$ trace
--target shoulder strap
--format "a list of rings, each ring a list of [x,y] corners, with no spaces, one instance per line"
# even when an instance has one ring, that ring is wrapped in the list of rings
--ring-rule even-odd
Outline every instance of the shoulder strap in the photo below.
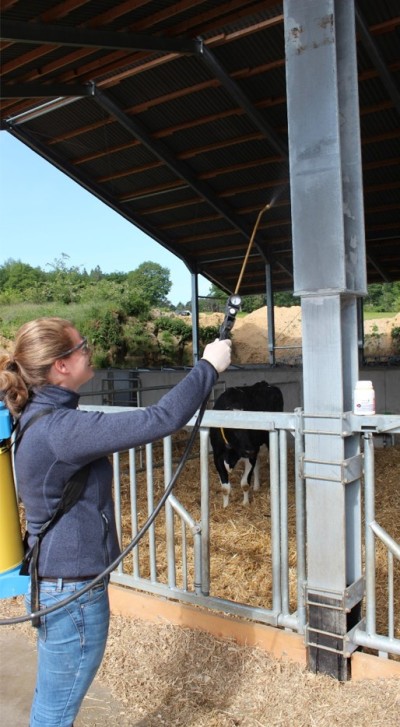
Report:
[[[87,464],[75,473],[65,484],[62,495],[55,511],[51,517],[41,528],[38,534],[38,538],[42,539],[44,535],[60,518],[63,514],[67,513],[80,498],[88,478],[90,468],[90,464]]]
[[[37,536],[41,540],[44,535],[47,531],[64,513],[68,512],[79,499],[82,493],[87,481],[90,468],[90,464],[87,464],[75,473],[65,484],[62,495],[56,509],[51,517],[47,522],[43,524]],[[26,430],[41,417],[54,411],[54,408],[48,408],[38,412],[29,419],[22,429],[20,429],[14,441],[17,446]]]
[[[25,424],[21,429],[18,421],[15,428],[16,434],[12,444],[14,445],[14,450],[15,452],[21,439],[26,430],[30,428],[38,419],[55,411],[55,408],[47,408],[41,410],[32,416]]]
[[[56,509],[51,517],[47,522],[43,524],[36,538],[34,546],[28,550],[24,557],[20,571],[21,575],[29,575],[29,566],[30,564],[31,586],[31,611],[34,613],[40,610],[39,591],[38,562],[41,542],[46,532],[61,518],[64,513],[68,512],[79,499],[87,482],[90,468],[90,464],[87,464],[72,476],[65,485],[61,498]],[[32,617],[32,626],[37,627],[40,625],[40,617]]]

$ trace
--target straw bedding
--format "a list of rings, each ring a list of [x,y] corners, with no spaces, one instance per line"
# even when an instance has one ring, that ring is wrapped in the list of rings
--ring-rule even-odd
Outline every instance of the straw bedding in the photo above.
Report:
[[[122,727],[188,726],[193,727],[293,727],[348,725],[355,727],[394,727],[399,724],[400,704],[400,684],[398,679],[340,683],[326,676],[312,674],[297,664],[274,659],[260,649],[243,647],[231,641],[222,641],[202,632],[188,630],[165,623],[154,624],[121,617],[112,617],[108,644],[98,680],[109,689],[115,701],[114,723]],[[249,507],[243,507],[239,484],[234,488],[229,507],[224,510],[217,478],[211,464],[211,572],[212,594],[257,605],[270,605],[270,565],[268,471],[267,455],[264,451],[262,458],[260,493],[254,493]],[[396,540],[400,541],[400,490],[398,482],[400,469],[400,445],[384,450],[376,450],[377,520]],[[199,513],[198,460],[189,460],[174,493],[196,519]],[[386,629],[387,570],[386,555],[378,547],[377,575],[378,630]],[[295,573],[296,557],[294,544],[293,455],[289,452],[289,556],[292,602],[295,594]],[[164,521],[161,515],[156,524],[158,579],[166,581]],[[122,461],[123,528],[129,530],[130,522],[126,464]],[[144,474],[138,474],[140,523],[146,518],[148,504],[145,492]],[[154,485],[156,502],[163,489],[163,470],[158,468],[155,454]],[[399,612],[400,595],[399,566],[397,562],[395,587],[396,601],[396,635],[400,632]],[[144,542],[140,549],[141,574],[146,577],[148,544]],[[97,727],[84,710],[78,723],[82,727]],[[180,436],[174,443],[174,460],[181,454],[183,443]],[[176,554],[179,561],[181,533],[176,527]],[[25,624],[14,628],[22,629],[30,639],[34,638],[30,626]],[[17,604],[9,604],[9,611],[14,615]],[[189,562],[189,586],[192,577]],[[129,557],[124,567],[130,569]]]
[[[162,623],[156,625],[142,621],[112,616],[107,648],[96,683],[109,691],[103,696],[100,709],[94,710],[99,716],[94,718],[91,700],[82,708],[76,723],[80,727],[176,727],[333,727],[398,727],[400,708],[400,681],[396,679],[340,683],[324,675],[315,675],[295,663],[273,659],[262,650],[240,646],[231,641],[222,641],[204,633]],[[14,628],[21,629],[29,640],[34,640],[33,628],[25,624]],[[16,615],[13,607],[10,614]]]
[[[120,725],[147,727],[167,726],[214,727],[274,727],[278,725],[284,727],[330,727],[337,725],[394,727],[399,724],[400,692],[398,680],[351,682],[342,684],[326,676],[311,674],[297,664],[275,660],[261,650],[239,646],[232,642],[219,641],[207,634],[164,624],[156,625],[114,617],[107,651],[99,677],[111,687],[120,704]]]
[[[261,490],[252,494],[249,507],[243,506],[240,484],[241,466],[236,467],[230,480],[233,486],[228,508],[223,508],[219,480],[210,455],[210,531],[211,561],[210,565],[211,595],[266,608],[271,608],[271,559],[269,465],[267,448],[261,448]],[[400,468],[400,445],[375,450],[376,484],[376,520],[396,541],[400,542],[400,490],[399,486]],[[288,449],[288,518],[290,607],[296,610],[296,544],[294,478],[294,450]],[[199,472],[197,452],[188,462],[174,490],[175,495],[197,522],[200,517]],[[387,633],[387,550],[378,543],[376,557],[377,577],[377,628],[379,633]],[[165,552],[165,520],[162,512],[155,524],[158,581],[167,583],[167,564]],[[129,542],[131,530],[128,468],[122,463],[122,476],[121,480],[124,546]],[[147,503],[145,473],[138,474],[138,506],[139,526],[147,519]],[[146,535],[139,546],[140,576],[149,577],[148,539]],[[157,448],[154,455],[154,495],[156,503],[164,490],[164,476],[162,468],[157,468]],[[180,559],[182,538],[180,526],[176,520],[175,549],[177,565],[177,586],[183,586]],[[188,550],[189,588],[193,588],[192,539],[188,534]],[[395,595],[400,605],[400,564],[395,562]],[[181,435],[174,438],[174,459],[178,460],[184,445]],[[400,608],[397,607],[395,619],[395,634],[400,639]],[[132,573],[131,560],[129,556],[124,563],[125,572]]]
[[[352,682],[341,684],[327,676],[312,674],[296,664],[275,660],[259,649],[242,647],[230,641],[221,641],[207,634],[177,627],[166,623],[154,624],[119,617],[112,619],[110,638],[100,677],[111,689],[121,706],[119,720],[121,725],[151,727],[160,725],[202,727],[266,727],[279,725],[283,727],[330,727],[337,725],[394,727],[399,724],[400,704],[399,680]],[[239,483],[234,490],[229,507],[224,510],[217,477],[211,464],[211,594],[256,605],[270,605],[270,577],[271,565],[269,527],[268,458],[264,447],[261,465],[261,490],[254,495],[248,508],[243,507]],[[396,540],[400,541],[400,490],[398,483],[400,468],[400,446],[376,452],[377,494],[377,520]],[[188,461],[174,492],[196,520],[200,514],[198,459]],[[289,451],[289,544],[290,588],[293,602],[295,591],[295,551],[293,453]],[[378,628],[386,628],[386,555],[378,549],[377,562]],[[164,556],[165,526],[161,515],[156,524],[158,579],[166,581],[166,564]],[[139,521],[145,519],[147,511],[144,476],[139,474]],[[122,478],[124,529],[130,525],[127,475]],[[160,496],[164,486],[162,469],[154,469],[155,500]],[[397,637],[400,629],[399,614],[400,593],[399,571],[397,566],[396,595]],[[140,555],[142,574],[146,576],[147,546],[144,542]],[[179,458],[184,444],[178,436],[174,441],[174,457]],[[180,528],[176,527],[176,557],[179,562],[181,537]]]

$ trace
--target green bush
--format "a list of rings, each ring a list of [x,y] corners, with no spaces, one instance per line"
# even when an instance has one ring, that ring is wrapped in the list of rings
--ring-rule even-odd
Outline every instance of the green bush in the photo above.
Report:
[[[204,346],[219,337],[220,330],[218,326],[208,326],[204,327],[199,327],[199,335],[200,341]]]
[[[169,331],[173,335],[182,340],[189,341],[192,339],[192,327],[179,318],[173,318],[166,316],[157,318],[154,324],[155,331]]]
[[[159,362],[163,365],[172,365],[175,358],[176,346],[175,339],[169,331],[162,331],[158,337],[158,341],[161,361]]]
[[[106,352],[97,350],[92,352],[92,363],[95,369],[104,369],[109,367],[109,356]]]
[[[391,330],[391,335],[393,342],[393,346],[396,353],[400,353],[400,326],[394,326]]]
[[[176,365],[181,366],[187,364],[187,356],[185,350],[186,344],[192,341],[192,327],[179,318],[164,316],[158,316],[154,322],[154,333],[157,337],[160,350],[161,362],[164,365]]]
[[[126,343],[126,351],[125,366],[149,366],[158,364],[158,346],[148,330],[140,321],[133,322],[128,320],[124,327],[124,335]]]

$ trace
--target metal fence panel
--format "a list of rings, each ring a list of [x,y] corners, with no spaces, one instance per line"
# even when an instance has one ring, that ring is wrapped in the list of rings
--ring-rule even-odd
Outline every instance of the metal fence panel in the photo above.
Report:
[[[142,576],[139,561],[140,542],[134,549],[128,566],[120,565],[111,577],[112,582],[136,589],[213,609],[234,615],[303,633],[307,630],[305,593],[307,584],[305,538],[304,469],[309,465],[304,463],[304,422],[310,418],[299,409],[294,412],[281,413],[205,411],[199,433],[199,495],[201,504],[200,521],[190,514],[174,494],[169,497],[165,507],[166,538],[163,544],[157,542],[154,527],[150,528],[148,549],[149,577]],[[272,608],[262,608],[210,595],[209,430],[211,426],[270,430],[271,546],[272,572]],[[396,638],[394,624],[395,584],[394,571],[400,559],[400,545],[375,521],[374,435],[400,433],[400,417],[389,415],[358,417],[347,412],[337,424],[344,437],[357,431],[364,441],[363,467],[365,514],[365,619],[347,635],[347,652],[361,645],[376,650],[382,655],[400,654],[400,639]],[[119,454],[113,454],[116,521],[119,537],[126,542],[134,538],[138,531],[137,483],[138,465],[146,469],[147,509],[150,515],[155,505],[153,474],[153,448],[156,444],[145,445],[145,462],[140,451],[129,450],[129,468],[130,532],[124,532],[121,492],[121,459]],[[296,532],[296,607],[290,611],[288,577],[288,441],[294,437]],[[376,574],[375,551],[377,538],[386,546],[388,554],[388,630],[386,634],[376,634]],[[168,485],[173,474],[172,437],[166,437],[163,443],[164,486]],[[165,583],[158,578],[157,554],[162,548],[168,563],[168,575]],[[108,412],[125,411],[130,407],[88,406],[81,408]],[[179,560],[176,551],[176,519],[180,526],[182,546]],[[189,552],[194,565],[189,578]],[[182,575],[182,585],[177,585],[177,569]],[[320,434],[325,434],[324,421],[321,417]],[[195,425],[195,417],[187,425],[188,430]],[[364,589],[364,578],[356,588]]]

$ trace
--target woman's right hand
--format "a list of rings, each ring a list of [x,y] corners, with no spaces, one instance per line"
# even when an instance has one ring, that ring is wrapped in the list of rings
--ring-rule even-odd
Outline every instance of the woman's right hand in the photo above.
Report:
[[[221,373],[227,369],[231,362],[231,342],[229,339],[221,340],[217,339],[205,347],[202,358],[206,360],[215,368],[218,373]]]

